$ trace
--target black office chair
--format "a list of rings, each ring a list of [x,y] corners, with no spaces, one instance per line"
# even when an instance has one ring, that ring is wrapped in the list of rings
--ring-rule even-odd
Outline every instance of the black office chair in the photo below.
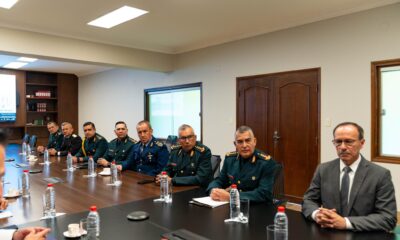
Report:
[[[27,144],[29,144],[30,138],[29,134],[26,133],[23,137],[22,140],[21,144],[25,142]]]
[[[169,135],[166,140],[165,142],[165,146],[166,145],[169,152],[171,152],[171,146],[177,143],[177,141],[178,137],[174,135]]]
[[[284,168],[283,163],[277,162],[277,163],[274,170],[274,176],[273,195],[273,204],[276,206],[282,205],[286,205],[287,201],[288,200],[284,198]]]
[[[35,135],[33,135],[30,137],[29,144],[31,148],[31,149],[35,149],[37,144],[37,136]]]
[[[213,176],[214,178],[218,177],[220,173],[220,169],[221,157],[218,155],[212,155],[211,160],[212,170]]]

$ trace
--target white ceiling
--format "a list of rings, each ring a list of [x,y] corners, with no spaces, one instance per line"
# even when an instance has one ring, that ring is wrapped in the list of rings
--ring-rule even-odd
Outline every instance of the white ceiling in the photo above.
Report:
[[[109,44],[165,53],[176,54],[249,37],[351,13],[399,2],[400,0],[336,0],[332,1],[320,0],[193,0],[87,0],[80,1],[73,0],[19,0],[11,10],[0,9],[0,26],[17,29]],[[90,26],[85,23],[124,5],[128,5],[149,11],[149,13],[138,18],[110,29],[104,29]],[[90,72],[95,71],[94,66],[75,63],[63,64],[64,72],[77,68],[84,72]],[[46,70],[46,66],[53,69],[60,67],[53,61],[44,61],[37,64],[38,70]],[[31,64],[32,69],[35,64]]]

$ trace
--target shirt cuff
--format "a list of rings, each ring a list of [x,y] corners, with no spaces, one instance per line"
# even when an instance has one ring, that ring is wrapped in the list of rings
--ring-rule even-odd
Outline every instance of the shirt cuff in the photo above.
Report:
[[[313,211],[311,216],[314,221],[316,221],[316,214],[318,213],[319,209]]]
[[[1,229],[0,231],[0,235],[1,239],[10,239],[10,240],[12,239],[14,234],[16,230],[17,229]]]
[[[353,228],[353,227],[350,221],[347,217],[344,217],[344,218],[346,222],[346,229],[348,230],[352,230]]]

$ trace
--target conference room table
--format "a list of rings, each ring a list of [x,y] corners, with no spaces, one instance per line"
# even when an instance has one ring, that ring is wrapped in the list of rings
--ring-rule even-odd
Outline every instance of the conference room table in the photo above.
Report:
[[[72,177],[62,170],[66,167],[64,161],[52,157],[52,163],[47,171],[31,176],[32,187],[30,200],[20,198],[10,204],[9,208],[15,215],[2,225],[16,224],[20,227],[37,226],[50,227],[52,230],[47,239],[64,239],[63,232],[67,231],[68,224],[77,223],[87,216],[89,206],[93,204],[97,205],[101,221],[100,228],[100,239],[160,239],[163,234],[183,229],[206,239],[267,239],[266,226],[272,224],[276,210],[275,206],[264,203],[256,204],[251,202],[249,220],[248,224],[236,223],[227,223],[223,221],[229,217],[229,205],[211,208],[194,205],[189,203],[192,198],[206,196],[205,189],[193,187],[174,187],[173,199],[172,203],[162,203],[152,201],[159,196],[159,187],[152,183],[141,185],[136,183],[142,179],[150,179],[147,176],[132,172],[122,172],[122,178],[123,184],[119,187],[106,186],[110,179],[99,176],[91,180],[83,177],[87,170],[78,170],[72,173]],[[297,239],[368,240],[383,240],[396,239],[395,234],[382,232],[370,232],[358,233],[320,228],[314,223],[306,220],[299,212],[287,210],[289,222],[289,240]],[[42,215],[42,206],[41,197],[45,188],[44,177],[57,175],[65,181],[55,185],[56,193],[56,210],[67,214],[52,219],[38,220]],[[149,219],[142,221],[129,221],[126,216],[133,211],[145,211],[150,215]],[[12,162],[7,164],[7,174],[5,181],[14,175],[9,175]],[[31,167],[38,168],[43,166],[36,162]],[[193,237],[181,238],[174,239],[202,239]],[[13,145],[7,149],[11,153]]]

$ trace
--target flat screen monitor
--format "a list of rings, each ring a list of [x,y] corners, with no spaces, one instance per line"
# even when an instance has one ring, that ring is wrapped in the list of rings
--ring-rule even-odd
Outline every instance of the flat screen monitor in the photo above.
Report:
[[[5,74],[0,74],[0,122],[12,122],[16,121],[16,77],[15,75]]]

